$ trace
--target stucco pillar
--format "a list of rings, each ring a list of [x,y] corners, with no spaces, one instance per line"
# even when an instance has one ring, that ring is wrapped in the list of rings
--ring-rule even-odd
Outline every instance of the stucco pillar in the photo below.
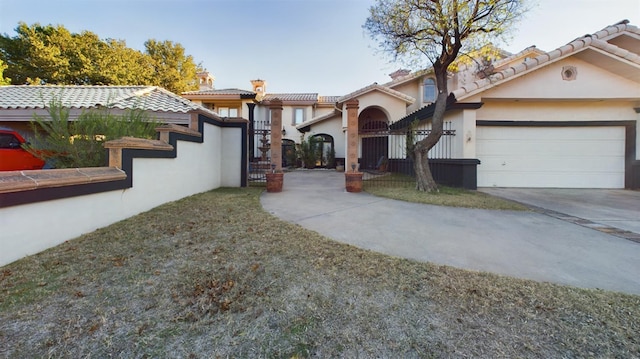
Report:
[[[358,118],[359,100],[351,100],[346,103],[347,115],[347,157],[345,161],[345,171],[353,171],[352,166],[355,164],[357,171],[358,167]]]
[[[270,142],[271,164],[275,166],[275,172],[282,172],[282,112],[283,108],[281,99],[277,99],[272,100],[269,106],[271,113],[271,137]]]

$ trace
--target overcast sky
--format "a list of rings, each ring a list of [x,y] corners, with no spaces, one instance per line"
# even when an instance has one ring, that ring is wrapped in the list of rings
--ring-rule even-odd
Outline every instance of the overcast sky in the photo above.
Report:
[[[168,40],[182,44],[190,55],[216,77],[214,87],[251,89],[250,80],[259,78],[267,80],[267,93],[296,92],[318,92],[322,95],[343,95],[375,82],[383,83],[389,80],[388,74],[398,69],[402,65],[390,63],[376,51],[376,45],[365,33],[362,28],[373,0],[0,0],[0,33],[14,36],[18,22],[63,25],[72,32],[92,31],[100,37],[125,40],[129,47],[144,51],[144,42],[149,39]],[[640,26],[640,0],[538,0],[536,5],[518,25],[511,42],[500,46],[514,54],[533,44],[546,52],[559,47],[580,36],[597,31],[627,18],[633,25]]]

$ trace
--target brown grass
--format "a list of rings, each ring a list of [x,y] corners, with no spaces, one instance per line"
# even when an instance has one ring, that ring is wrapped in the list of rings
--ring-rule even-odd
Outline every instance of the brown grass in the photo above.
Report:
[[[486,194],[481,192],[444,186],[439,186],[439,191],[430,193],[417,191],[415,188],[415,180],[407,176],[396,174],[392,174],[383,177],[373,178],[364,182],[364,187],[365,191],[377,196],[405,201],[409,202],[444,206],[499,210],[509,210],[522,211],[529,210],[527,207],[521,204]]]
[[[640,356],[640,297],[596,290],[585,290],[462,270],[390,257],[337,243],[297,226],[280,221],[260,209],[258,189],[222,189],[174,202],[0,268],[0,357],[184,357],[291,358],[295,357],[496,358],[606,357],[630,358]]]

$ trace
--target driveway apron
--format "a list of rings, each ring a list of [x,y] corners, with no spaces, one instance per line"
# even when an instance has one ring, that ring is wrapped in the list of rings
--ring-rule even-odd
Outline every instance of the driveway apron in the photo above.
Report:
[[[471,270],[489,272],[515,277],[587,288],[598,288],[636,294],[640,294],[640,243],[634,242],[536,212],[502,211],[456,208],[410,203],[377,197],[366,193],[347,193],[344,188],[344,173],[327,170],[299,170],[285,173],[283,191],[279,193],[262,193],[261,202],[264,209],[278,218],[317,232],[334,240],[385,254]]]

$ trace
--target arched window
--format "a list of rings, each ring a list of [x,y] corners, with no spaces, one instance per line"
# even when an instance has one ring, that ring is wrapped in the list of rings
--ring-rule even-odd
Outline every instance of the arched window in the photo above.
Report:
[[[432,103],[435,102],[436,98],[436,86],[435,82],[432,78],[428,78],[424,80],[423,88],[424,86],[424,102],[428,102]]]
[[[335,159],[334,140],[332,136],[327,134],[319,134],[313,136],[316,141],[318,148],[318,157],[316,165],[317,166],[329,168],[335,168]]]

